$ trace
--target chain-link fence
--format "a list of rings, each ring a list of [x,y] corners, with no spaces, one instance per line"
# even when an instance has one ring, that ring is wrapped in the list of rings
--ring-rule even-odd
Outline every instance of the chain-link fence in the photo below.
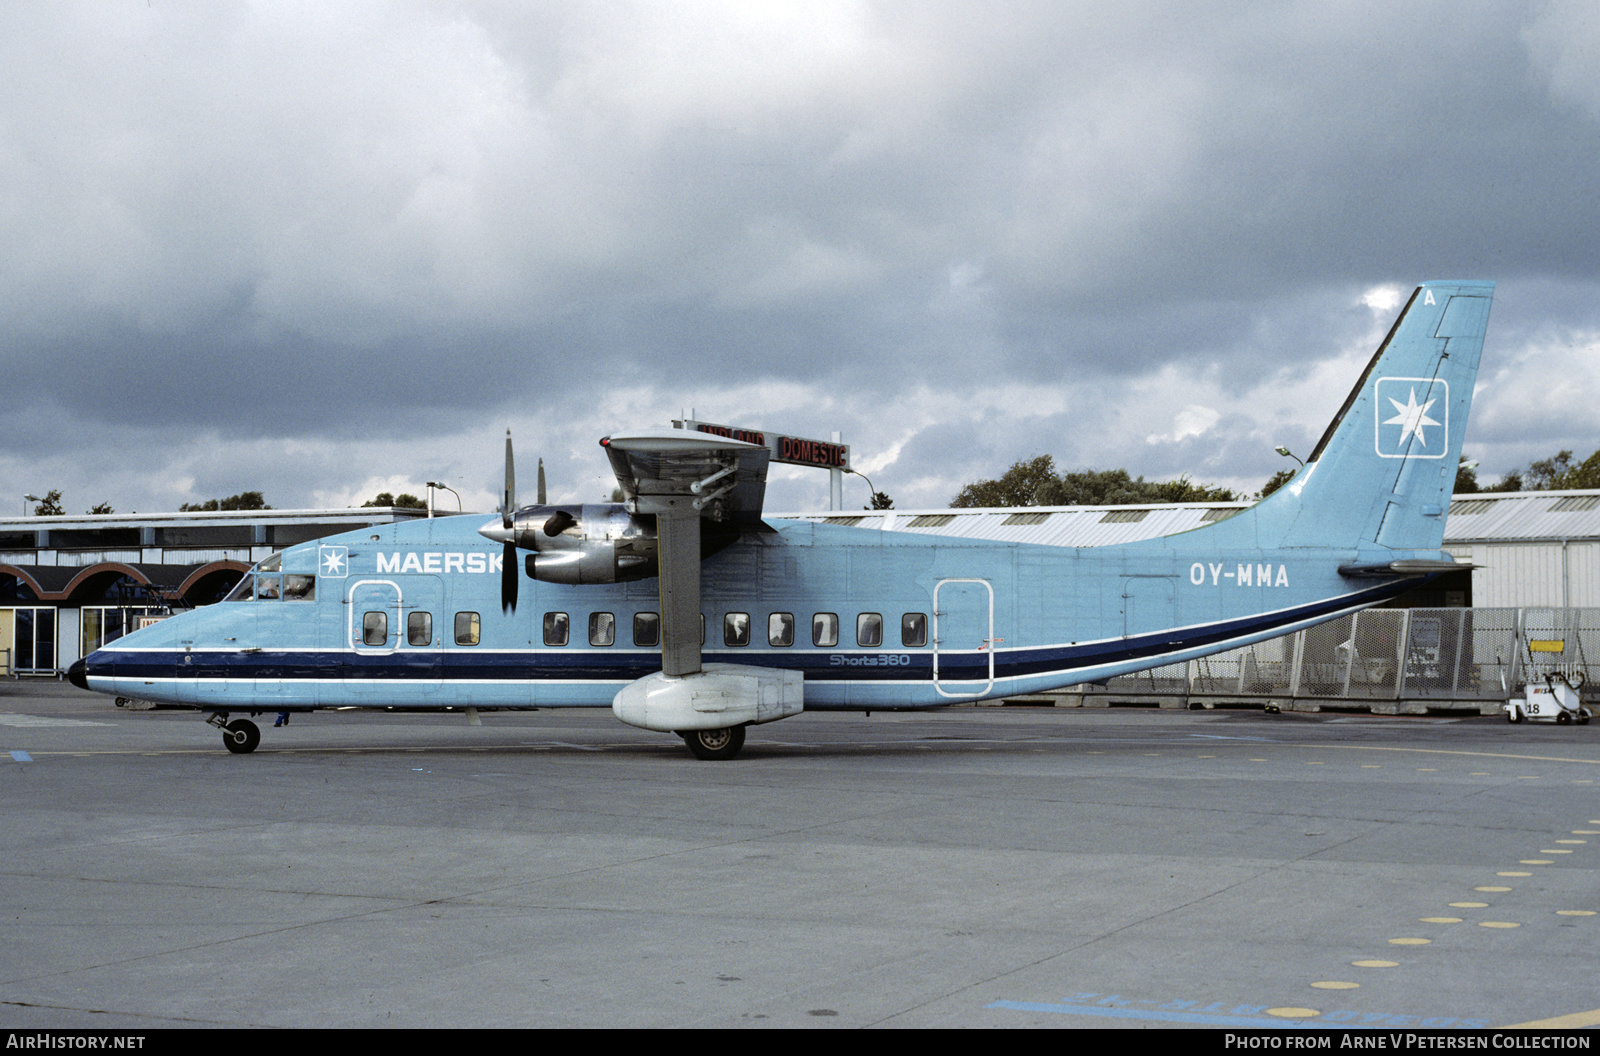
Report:
[[[1512,696],[1521,696],[1525,684],[1553,673],[1584,675],[1586,698],[1600,693],[1600,608],[1448,608],[1366,610],[1280,638],[1195,660],[1111,679],[1107,686],[1077,686],[1065,696],[1087,703],[1155,703],[1176,707],[1239,703],[1367,707],[1375,711],[1424,710],[1430,707],[1474,708],[1494,713]]]

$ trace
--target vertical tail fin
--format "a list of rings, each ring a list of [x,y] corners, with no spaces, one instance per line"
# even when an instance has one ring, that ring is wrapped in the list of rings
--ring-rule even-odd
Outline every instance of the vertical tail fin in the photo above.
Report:
[[[1389,551],[1436,551],[1442,546],[1445,517],[1453,490],[1494,288],[1490,282],[1428,282],[1417,288],[1350,395],[1301,470],[1290,483],[1253,508],[1215,526],[1230,544],[1266,547],[1323,547]]]

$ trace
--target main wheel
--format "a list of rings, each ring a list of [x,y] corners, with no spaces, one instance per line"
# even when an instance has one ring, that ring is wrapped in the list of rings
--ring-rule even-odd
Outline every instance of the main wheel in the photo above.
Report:
[[[255,723],[247,719],[240,719],[226,724],[223,735],[224,744],[230,752],[237,754],[248,754],[255,750],[260,740],[260,731]]]
[[[696,758],[702,760],[727,760],[735,757],[745,743],[745,728],[741,726],[723,728],[689,731],[682,734],[689,749]]]

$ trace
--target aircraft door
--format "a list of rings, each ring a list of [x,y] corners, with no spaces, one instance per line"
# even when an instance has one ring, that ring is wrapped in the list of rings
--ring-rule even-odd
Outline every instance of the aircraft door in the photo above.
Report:
[[[995,680],[994,596],[991,584],[985,579],[956,579],[939,580],[934,591],[933,652],[934,685],[939,695],[955,698],[978,698],[989,692]]]
[[[1123,636],[1129,637],[1165,630],[1175,625],[1175,578],[1170,576],[1128,576],[1122,580]]]
[[[407,697],[420,690],[425,698],[436,696],[442,683],[441,617],[442,589],[438,577],[412,575],[380,580],[368,579],[353,581],[348,588],[343,665],[344,690],[355,702],[377,703],[397,694],[396,689],[403,684]]]

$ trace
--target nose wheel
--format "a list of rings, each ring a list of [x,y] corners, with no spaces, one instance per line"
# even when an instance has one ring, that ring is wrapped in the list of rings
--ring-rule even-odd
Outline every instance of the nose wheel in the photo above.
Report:
[[[741,726],[702,730],[686,731],[681,734],[693,756],[701,760],[728,760],[737,756],[745,741],[745,728]]]
[[[247,754],[253,752],[260,742],[260,731],[255,723],[247,719],[228,721],[227,713],[213,713],[206,718],[206,722],[221,730],[225,747],[233,754]]]
[[[260,731],[255,723],[247,719],[239,719],[228,723],[223,732],[223,742],[230,752],[237,754],[247,754],[253,752],[260,742]]]

